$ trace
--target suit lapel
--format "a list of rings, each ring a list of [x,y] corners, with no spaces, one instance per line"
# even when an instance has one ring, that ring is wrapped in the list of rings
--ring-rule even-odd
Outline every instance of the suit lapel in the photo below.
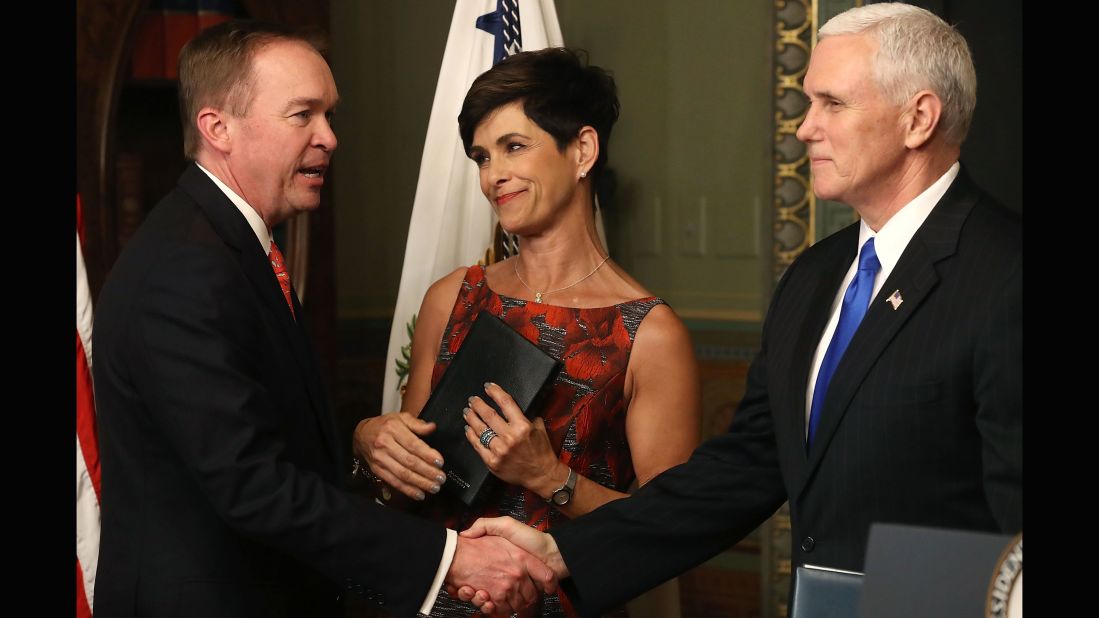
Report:
[[[294,320],[287,306],[285,297],[272,268],[268,257],[256,239],[255,233],[233,203],[196,165],[192,164],[185,171],[179,181],[180,187],[191,195],[206,215],[215,230],[227,244],[237,251],[242,271],[260,298],[265,309],[271,313],[298,367],[311,402],[314,416],[335,465],[337,450],[332,420],[327,410],[320,380],[313,362],[313,354],[302,326]],[[295,315],[304,316],[296,295],[292,293]]]
[[[314,409],[318,412],[317,419],[322,433],[328,443],[329,451],[333,458],[334,474],[339,475],[341,469],[340,462],[344,461],[345,454],[336,438],[335,420],[328,409],[319,366],[316,362],[298,363],[307,377],[306,383],[309,390]],[[304,310],[298,299],[297,293],[292,284],[292,292],[291,296],[295,314],[299,319],[291,325],[300,343],[301,354],[298,359],[315,359],[316,357],[306,330],[304,319]]]
[[[955,253],[961,228],[978,195],[963,169],[952,185],[907,245],[889,277],[873,299],[863,320],[853,337],[831,380],[814,441],[808,455],[807,479],[815,471],[857,391],[878,359],[898,332],[929,296],[939,281],[935,264]],[[886,300],[897,290],[904,300],[896,309]]]
[[[313,353],[302,324],[294,319],[289,309],[268,257],[259,247],[259,243],[255,243],[255,249],[241,251],[241,265],[252,286],[263,299],[265,308],[272,312],[282,334],[290,346],[292,355],[307,390],[318,427],[326,443],[327,449],[334,461],[336,457],[336,447],[332,422],[325,403],[321,382],[317,376]],[[295,291],[291,295],[295,313],[299,320],[305,317]],[[248,233],[254,235],[249,227]]]

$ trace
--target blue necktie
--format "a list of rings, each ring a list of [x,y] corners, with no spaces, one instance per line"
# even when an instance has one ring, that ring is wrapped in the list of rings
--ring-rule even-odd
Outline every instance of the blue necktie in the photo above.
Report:
[[[811,407],[806,450],[810,447],[818,425],[828,387],[834,372],[867,310],[874,284],[875,275],[881,266],[876,254],[873,236],[866,241],[861,250],[857,272],[844,294],[838,324],[829,344],[817,375]]]

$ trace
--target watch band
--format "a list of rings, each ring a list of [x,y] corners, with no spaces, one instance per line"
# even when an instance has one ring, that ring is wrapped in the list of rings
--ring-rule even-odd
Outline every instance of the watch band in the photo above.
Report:
[[[553,491],[550,496],[546,501],[557,506],[562,506],[570,502],[576,486],[578,475],[570,466],[568,476],[564,484]]]

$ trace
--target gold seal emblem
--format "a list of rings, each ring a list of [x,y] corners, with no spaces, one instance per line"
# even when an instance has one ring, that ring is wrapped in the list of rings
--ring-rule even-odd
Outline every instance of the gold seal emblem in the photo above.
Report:
[[[1022,615],[1022,534],[1021,532],[1012,539],[997,561],[989,588],[986,605],[986,616],[993,618],[1006,618]]]

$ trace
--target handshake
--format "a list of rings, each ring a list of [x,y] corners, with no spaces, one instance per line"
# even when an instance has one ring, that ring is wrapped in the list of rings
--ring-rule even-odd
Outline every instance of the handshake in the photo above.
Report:
[[[447,591],[451,596],[475,604],[484,615],[500,614],[507,615],[531,605],[538,599],[539,593],[554,593],[558,582],[569,574],[553,538],[510,517],[480,518],[468,529],[460,533],[452,562],[444,581]]]

